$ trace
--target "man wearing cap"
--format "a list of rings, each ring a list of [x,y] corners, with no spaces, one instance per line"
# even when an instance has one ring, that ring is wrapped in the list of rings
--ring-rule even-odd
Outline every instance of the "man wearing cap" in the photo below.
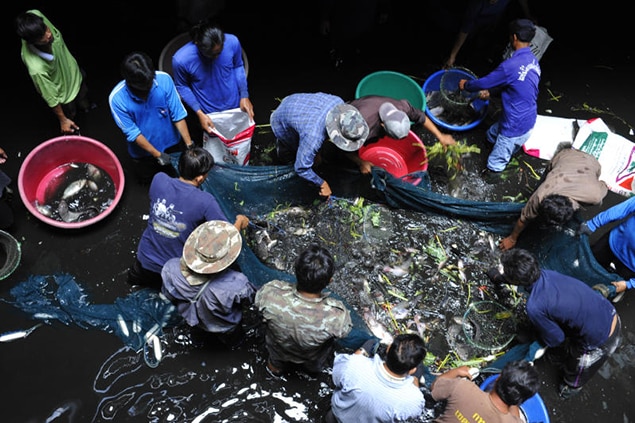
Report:
[[[320,151],[326,138],[341,150],[348,152],[357,151],[363,144],[367,138],[369,130],[367,123],[356,108],[346,103],[340,97],[333,95],[320,92],[316,93],[297,93],[285,97],[273,112],[270,119],[271,127],[276,139],[278,159],[284,163],[293,163],[297,175],[319,187],[319,195],[329,197],[332,193],[329,184],[314,171],[313,167],[320,164],[321,159]]]
[[[229,344],[233,344],[241,339],[243,334],[241,325],[243,302],[252,303],[256,290],[244,274],[230,267],[241,252],[242,238],[237,228],[229,222],[218,220],[204,222],[190,234],[184,246],[182,256],[169,259],[163,267],[161,274],[163,281],[161,292],[176,306],[179,313],[191,327],[197,327],[207,332],[221,335],[220,339]]]
[[[502,102],[501,116],[499,121],[490,126],[487,132],[487,140],[494,145],[487,162],[487,168],[483,171],[487,175],[496,175],[504,170],[512,157],[529,138],[537,118],[537,101],[541,70],[537,59],[530,49],[530,43],[536,33],[536,28],[532,21],[525,19],[516,19],[509,24],[510,41],[514,51],[510,58],[500,63],[497,68],[484,77],[469,81],[463,78],[459,83],[460,89],[479,93],[479,97],[486,99],[492,94],[500,94]],[[488,177],[489,182],[496,181]]]
[[[435,136],[439,142],[445,146],[457,143],[451,135],[442,133],[432,121],[428,119],[423,110],[415,108],[407,99],[399,100],[384,96],[374,95],[369,95],[347,102],[358,110],[368,124],[369,132],[365,145],[376,142],[385,135],[397,140],[401,140],[407,136],[411,127],[411,121],[415,125],[420,124]],[[370,173],[372,163],[363,160],[355,153],[352,159],[360,166],[360,171],[364,174]]]

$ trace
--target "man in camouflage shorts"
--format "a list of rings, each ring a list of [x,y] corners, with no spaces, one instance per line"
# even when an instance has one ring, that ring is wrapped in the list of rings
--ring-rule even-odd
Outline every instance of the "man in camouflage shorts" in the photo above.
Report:
[[[272,280],[261,287],[256,294],[255,304],[266,325],[265,342],[269,357],[267,363],[268,371],[278,377],[292,367],[297,367],[311,373],[319,373],[333,355],[334,342],[347,336],[353,328],[350,313],[343,302],[330,296],[322,291],[330,282],[334,273],[334,261],[329,251],[323,247],[313,243],[300,254],[295,263],[296,284],[278,280]]]

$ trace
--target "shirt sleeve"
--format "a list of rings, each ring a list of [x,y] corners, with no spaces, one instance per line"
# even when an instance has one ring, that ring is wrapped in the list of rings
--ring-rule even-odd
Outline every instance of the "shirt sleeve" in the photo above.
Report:
[[[528,310],[528,316],[530,320],[538,330],[541,340],[549,347],[556,347],[563,343],[565,339],[565,334],[557,323],[550,318],[547,314],[540,310],[536,310],[532,311]]]
[[[173,78],[178,93],[182,99],[193,111],[197,111],[202,108],[191,88],[190,89],[189,75],[186,69],[186,64],[181,62],[179,58],[175,55],[172,60]]]
[[[239,94],[240,99],[249,97],[247,78],[245,67],[242,54],[242,48],[239,41],[235,44],[234,56],[234,74]]]
[[[635,213],[635,197],[632,197],[598,214],[587,222],[588,227],[592,232],[607,224],[621,219]]]
[[[109,99],[109,103],[112,115],[117,125],[125,135],[128,142],[134,142],[141,133],[141,131],[134,118],[126,106],[125,99],[125,93],[119,91],[126,90],[125,84],[122,80],[115,88]]]
[[[169,106],[171,121],[176,122],[185,119],[187,116],[187,112],[176,89],[176,87],[172,78],[169,74],[162,72],[158,72],[157,75],[160,78],[162,73],[164,78],[167,78],[165,82],[166,100]]]
[[[298,150],[296,154],[296,158],[294,168],[298,176],[318,186],[322,185],[324,181],[321,177],[314,172],[312,168],[318,151],[324,141],[322,135],[323,134],[310,133],[305,134],[300,134],[300,137],[305,137],[305,139],[300,141]]]
[[[468,91],[474,92],[482,90],[489,90],[504,85],[507,81],[507,76],[504,68],[501,64],[497,67],[491,72],[485,76],[481,78],[473,80],[468,80],[465,85],[465,89]]]

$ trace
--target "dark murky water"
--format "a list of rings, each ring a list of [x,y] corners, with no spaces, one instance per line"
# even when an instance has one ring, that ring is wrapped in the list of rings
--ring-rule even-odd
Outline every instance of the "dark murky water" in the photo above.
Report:
[[[464,315],[472,303],[478,301],[498,301],[498,295],[484,274],[487,269],[497,264],[498,250],[494,237],[468,223],[455,221],[447,218],[402,210],[392,210],[383,205],[358,199],[339,199],[304,209],[296,207],[272,211],[259,228],[252,228],[248,233],[248,242],[263,262],[272,267],[292,273],[295,258],[309,243],[316,242],[327,246],[336,259],[337,267],[330,289],[341,297],[365,319],[376,335],[382,338],[384,333],[394,334],[411,331],[421,334],[430,344],[430,350],[438,359],[438,368],[442,370],[455,362],[441,364],[452,351],[463,361],[501,350],[501,344],[492,338],[490,346],[483,338],[479,345],[487,345],[485,349],[473,347],[475,343],[465,338],[469,325],[464,325]],[[502,337],[515,333],[515,325],[501,325]],[[498,321],[481,319],[480,325],[495,325]],[[509,315],[498,323],[513,321]],[[488,331],[484,326],[479,336]]]
[[[336,259],[337,267],[330,289],[342,298],[363,317],[375,334],[389,342],[392,335],[407,331],[418,332],[428,342],[430,351],[434,356],[433,370],[442,371],[468,360],[475,360],[503,351],[515,333],[516,327],[513,315],[519,315],[514,308],[523,309],[519,299],[508,292],[497,293],[483,272],[498,264],[497,236],[481,230],[470,223],[442,216],[392,208],[361,197],[353,198],[332,197],[328,202],[317,203],[310,207],[280,207],[271,211],[247,231],[248,243],[261,261],[271,267],[292,273],[295,257],[312,241],[327,246]],[[543,169],[534,167],[524,159],[513,159],[498,185],[486,184],[477,172],[488,155],[482,153],[463,156],[459,173],[449,172],[443,157],[430,162],[432,189],[438,193],[479,201],[522,201],[537,184]],[[475,313],[471,305],[479,302],[501,308],[492,313]],[[501,186],[527,187],[517,193],[509,193]]]

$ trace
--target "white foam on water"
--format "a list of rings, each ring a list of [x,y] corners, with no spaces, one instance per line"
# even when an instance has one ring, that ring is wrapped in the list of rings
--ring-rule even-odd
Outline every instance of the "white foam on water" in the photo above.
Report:
[[[275,398],[279,399],[292,407],[289,409],[285,410],[285,414],[290,417],[299,420],[304,420],[309,421],[306,413],[307,407],[303,404],[296,401],[292,398],[286,397],[280,392],[277,392],[272,395]]]

